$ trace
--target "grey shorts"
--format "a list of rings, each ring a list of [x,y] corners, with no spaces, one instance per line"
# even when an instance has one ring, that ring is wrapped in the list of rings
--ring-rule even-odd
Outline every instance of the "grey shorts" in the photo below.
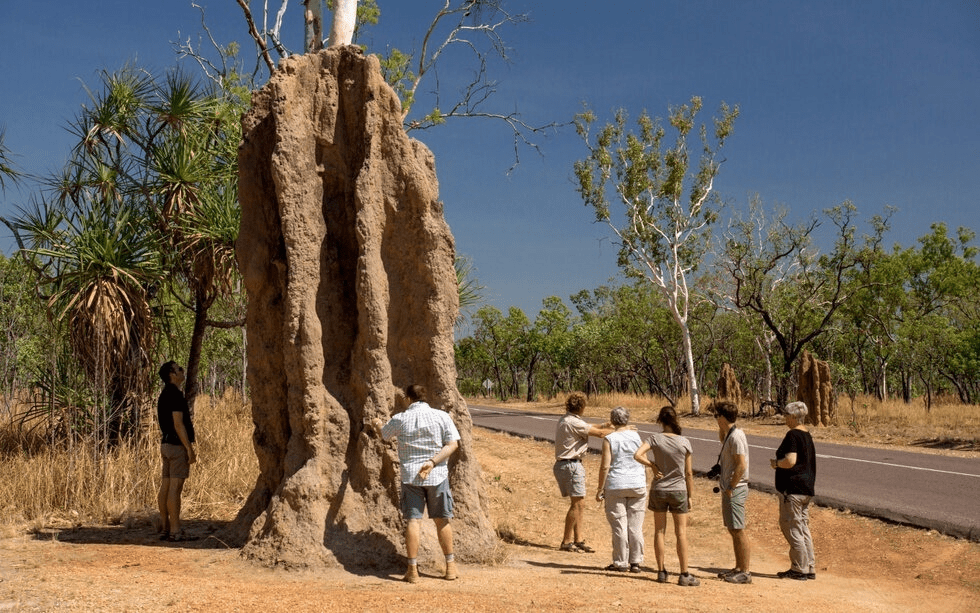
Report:
[[[434,486],[418,486],[407,483],[401,483],[401,496],[400,505],[404,519],[420,519],[424,517],[424,511],[428,508],[428,517],[433,518],[448,519],[453,517],[453,500],[448,478]]]
[[[740,530],[745,528],[746,524],[746,503],[748,492],[748,487],[744,486],[736,487],[730,496],[723,491],[721,500],[723,521],[726,528]]]
[[[648,506],[649,509],[655,512],[667,512],[679,514],[689,513],[689,511],[687,491],[659,491],[653,490],[650,495]]]
[[[584,466],[580,460],[558,460],[554,465],[553,472],[563,497],[577,497],[584,498],[586,494]]]
[[[183,445],[177,445],[162,443],[161,446],[162,470],[162,478],[166,479],[173,478],[185,479],[189,477],[190,467],[187,451]]]

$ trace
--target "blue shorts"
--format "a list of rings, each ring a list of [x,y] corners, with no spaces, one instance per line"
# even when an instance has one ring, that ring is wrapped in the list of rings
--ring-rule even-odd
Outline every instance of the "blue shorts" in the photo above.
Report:
[[[585,479],[585,472],[584,467],[581,461],[577,460],[559,460],[554,464],[553,471],[561,493],[562,497],[584,498],[586,494]]]
[[[449,484],[449,479],[445,479],[440,484],[433,486],[418,486],[407,483],[401,483],[401,496],[400,505],[404,519],[420,519],[424,517],[424,511],[428,508],[428,516],[433,519],[438,518],[448,519],[453,517],[453,500]]]

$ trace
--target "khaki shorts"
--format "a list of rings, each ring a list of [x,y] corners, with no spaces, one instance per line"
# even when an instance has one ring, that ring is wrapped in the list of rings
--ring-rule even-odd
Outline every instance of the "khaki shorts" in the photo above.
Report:
[[[161,446],[162,470],[162,478],[167,479],[174,478],[185,479],[189,477],[190,467],[188,456],[184,446],[162,443]]]
[[[723,521],[726,528],[731,529],[744,529],[746,525],[746,502],[748,494],[748,486],[740,486],[735,488],[731,495],[726,492],[722,492],[721,502]]]
[[[558,460],[553,467],[553,473],[559,486],[562,497],[584,498],[586,494],[585,479],[585,470],[581,460]]]

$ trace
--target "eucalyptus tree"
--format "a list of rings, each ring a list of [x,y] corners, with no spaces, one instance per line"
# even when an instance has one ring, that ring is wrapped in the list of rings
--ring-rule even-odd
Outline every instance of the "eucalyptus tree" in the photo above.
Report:
[[[593,208],[597,221],[607,224],[617,237],[620,247],[618,264],[630,275],[645,278],[659,290],[681,334],[693,415],[700,413],[700,399],[689,325],[691,298],[690,280],[707,252],[711,226],[716,220],[720,201],[713,185],[723,163],[719,154],[732,131],[740,109],[722,103],[710,134],[707,127],[695,123],[703,103],[699,97],[693,97],[689,103],[671,109],[667,120],[674,133],[673,143],[666,143],[667,130],[645,113],[638,118],[636,132],[628,131],[626,111],[618,110],[613,121],[592,132],[598,117],[589,109],[575,117],[576,130],[588,149],[588,157],[575,163],[576,187],[586,205]],[[696,128],[702,152],[695,163],[691,158],[691,141]],[[620,210],[612,211],[612,201],[621,206]]]
[[[539,339],[543,377],[547,386],[549,397],[554,397],[563,392],[571,392],[572,371],[574,346],[572,342],[572,312],[561,299],[555,296],[551,296],[542,300],[542,307],[535,320],[534,327]]]
[[[784,211],[768,219],[761,210],[755,209],[753,219],[734,218],[724,238],[718,265],[725,271],[728,288],[726,298],[733,307],[758,317],[771,333],[781,353],[782,371],[777,383],[777,402],[781,405],[786,403],[795,362],[805,348],[821,335],[827,333],[840,314],[840,310],[853,296],[871,281],[861,279],[856,273],[859,269],[870,267],[881,254],[880,244],[887,229],[887,217],[874,216],[871,221],[871,232],[865,236],[863,245],[857,240],[855,222],[856,209],[849,201],[824,212],[835,228],[834,248],[823,255],[813,247],[812,234],[821,225],[817,219],[795,225],[787,224]]]
[[[408,131],[431,128],[455,119],[468,118],[489,119],[503,123],[512,131],[514,142],[514,167],[520,162],[520,147],[539,148],[533,139],[559,127],[555,122],[535,126],[525,121],[519,112],[493,110],[489,104],[497,90],[497,82],[489,76],[493,63],[510,63],[510,52],[504,36],[508,28],[529,21],[528,14],[507,11],[504,0],[443,0],[435,11],[429,26],[419,33],[420,44],[416,50],[403,51],[391,40],[385,54],[378,54],[383,75],[401,98],[403,124]],[[303,52],[315,51],[327,46],[359,43],[365,30],[378,23],[383,13],[376,0],[329,0],[326,4],[333,13],[331,34],[328,40],[323,40],[321,0],[304,0],[302,7],[305,40]],[[288,0],[262,0],[260,11],[253,12],[247,0],[237,0],[256,51],[256,70],[251,74],[259,80],[260,66],[270,74],[275,70],[276,60],[296,53],[283,43],[283,30],[289,28]],[[446,59],[454,55],[468,59],[473,67],[470,78],[454,85],[438,75],[438,69]],[[416,112],[421,85],[433,80],[434,101],[421,112]],[[179,48],[182,54],[200,58],[200,50],[183,43]],[[447,95],[446,91],[460,92],[457,96]]]
[[[916,375],[926,387],[927,395],[944,379],[954,386],[963,402],[972,402],[970,377],[975,379],[976,339],[980,325],[976,296],[980,283],[980,270],[976,261],[978,249],[970,244],[975,236],[972,230],[960,227],[955,236],[950,236],[944,223],[932,224],[932,232],[918,239],[919,246],[902,253],[906,269],[901,281],[904,297],[898,318],[897,336],[901,339],[898,359],[906,376]]]

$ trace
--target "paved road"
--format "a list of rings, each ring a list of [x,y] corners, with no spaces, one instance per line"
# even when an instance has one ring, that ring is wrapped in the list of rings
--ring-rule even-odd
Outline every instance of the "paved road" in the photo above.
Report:
[[[815,503],[904,524],[933,529],[945,534],[980,542],[980,460],[894,450],[841,445],[815,441],[818,460]],[[558,415],[471,405],[470,410],[475,425],[489,429],[507,432],[553,442]],[[750,450],[750,486],[756,489],[773,492],[773,472],[768,463],[782,439],[778,437],[748,435]],[[693,445],[695,473],[704,473],[716,462],[720,447],[717,431],[685,428],[684,433]],[[638,423],[637,427],[642,437],[659,429],[658,425]],[[591,439],[590,448],[597,452],[601,449],[599,439]],[[606,420],[586,418],[589,422],[600,423]]]

